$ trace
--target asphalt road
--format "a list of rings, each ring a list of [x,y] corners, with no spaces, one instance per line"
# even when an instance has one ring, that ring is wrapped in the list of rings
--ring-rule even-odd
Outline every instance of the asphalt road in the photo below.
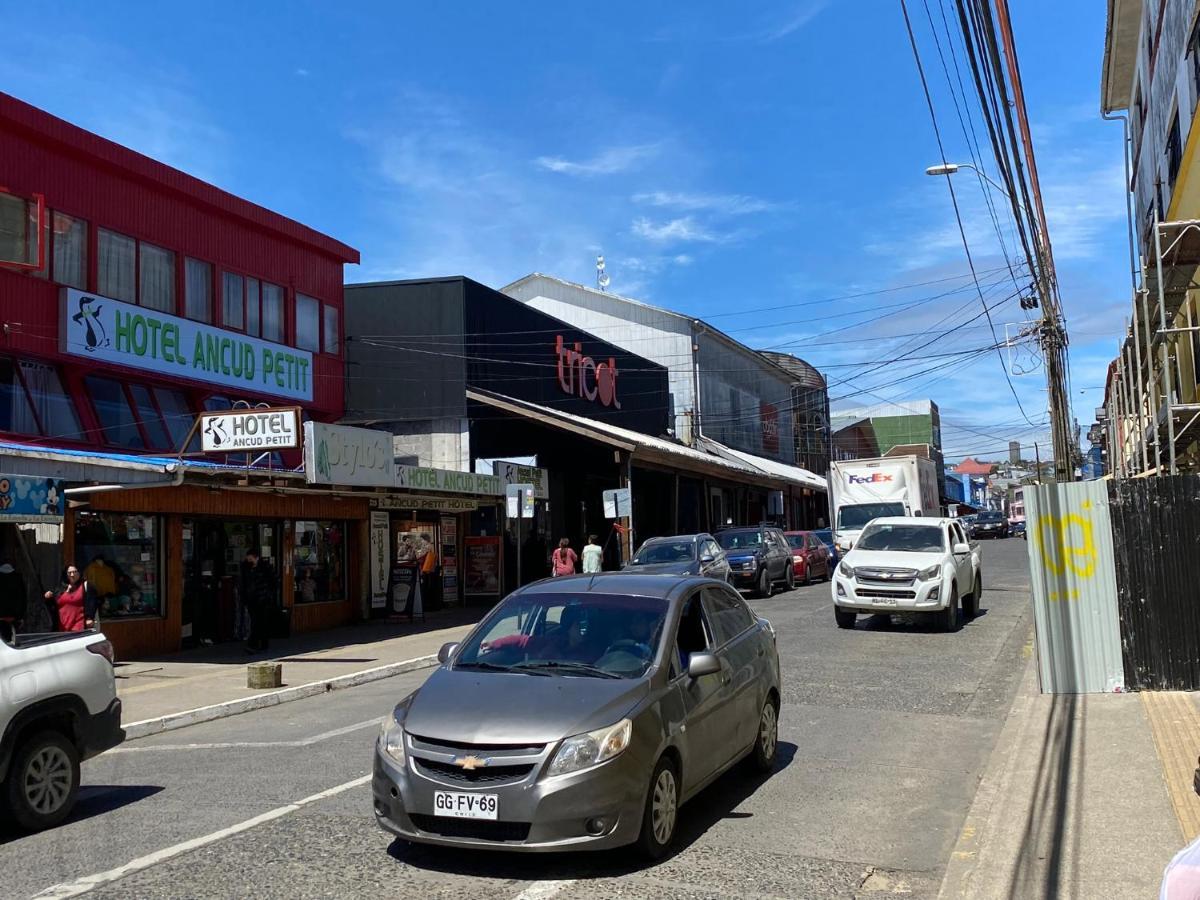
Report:
[[[0,850],[5,896],[181,897],[486,897],[534,900],[623,897],[654,898],[933,896],[1016,688],[1031,637],[1026,546],[1020,539],[985,544],[983,614],[954,635],[937,633],[920,623],[862,618],[853,632],[836,629],[826,583],[752,602],[777,628],[784,678],[779,765],[765,780],[735,770],[683,808],[677,854],[650,868],[623,853],[552,856],[454,852],[397,843],[374,826],[368,780],[378,721],[394,702],[428,676],[424,671],[128,743],[84,765],[82,798],[72,820],[57,829],[35,836],[5,835]]]

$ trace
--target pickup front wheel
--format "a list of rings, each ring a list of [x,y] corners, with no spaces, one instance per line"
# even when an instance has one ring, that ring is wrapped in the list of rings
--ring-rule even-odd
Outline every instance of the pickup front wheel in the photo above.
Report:
[[[28,831],[39,831],[57,825],[70,814],[77,796],[80,778],[80,767],[78,751],[72,742],[59,731],[42,731],[23,741],[14,754],[4,786],[4,796],[9,812],[19,827]]]
[[[937,613],[932,614],[936,619],[939,630],[947,633],[957,631],[959,626],[958,610],[959,604],[959,598],[957,586],[953,586],[951,592],[949,603],[945,609]]]

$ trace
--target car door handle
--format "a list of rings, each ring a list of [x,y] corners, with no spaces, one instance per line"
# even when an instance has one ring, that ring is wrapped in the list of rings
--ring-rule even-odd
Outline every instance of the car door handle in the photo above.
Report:
[[[764,647],[759,646],[757,649],[757,656],[761,657],[764,656],[765,652],[763,648]]]

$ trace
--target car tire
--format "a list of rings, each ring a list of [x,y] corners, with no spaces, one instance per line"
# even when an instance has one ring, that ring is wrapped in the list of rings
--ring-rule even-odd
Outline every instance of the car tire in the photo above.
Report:
[[[959,624],[959,597],[956,585],[952,590],[950,600],[946,608],[934,614],[939,630],[946,633],[952,633],[958,630]]]
[[[669,757],[663,755],[656,765],[651,776],[645,805],[641,830],[637,843],[638,849],[642,855],[652,860],[661,859],[669,850],[677,829],[680,782],[677,767]]]
[[[796,586],[795,580],[794,567],[789,564],[785,576],[785,590],[789,592],[794,590]],[[805,584],[809,583],[806,576]]]
[[[760,571],[755,583],[754,593],[757,598],[767,598],[771,596],[772,588],[772,583],[768,572],[765,566]]]
[[[778,707],[773,698],[768,697],[762,708],[757,726],[754,746],[748,758],[752,769],[760,774],[767,774],[773,771],[776,763],[778,743]]]
[[[854,629],[857,619],[857,613],[852,610],[845,610],[835,605],[834,608],[834,613],[837,626],[841,629]]]
[[[970,595],[964,597],[962,601],[962,606],[964,617],[968,619],[973,619],[977,617],[979,613],[981,593],[982,592],[981,573],[977,573],[973,590]]]
[[[4,797],[8,811],[18,826],[26,831],[40,831],[58,825],[71,813],[77,797],[80,779],[80,763],[78,751],[73,742],[59,731],[47,730],[35,734],[21,743],[12,757],[8,774],[4,784]]]

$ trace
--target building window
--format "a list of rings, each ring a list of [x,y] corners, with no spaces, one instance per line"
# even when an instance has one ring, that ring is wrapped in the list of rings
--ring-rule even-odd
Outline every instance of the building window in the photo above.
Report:
[[[98,229],[98,291],[101,295],[125,302],[136,303],[136,242],[133,238],[105,229]]]
[[[20,373],[42,434],[46,436],[79,441],[86,439],[71,398],[64,389],[55,367],[32,361],[21,361]]]
[[[148,446],[157,449],[170,449],[172,445],[171,439],[150,391],[146,386],[141,384],[132,383],[128,386],[135,410],[139,418],[146,436]]]
[[[31,405],[19,376],[16,364],[11,359],[0,358],[0,430],[22,434],[39,435],[40,430]]]
[[[1168,194],[1170,194],[1173,190],[1182,160],[1182,147],[1180,125],[1177,111],[1168,132],[1166,152],[1167,156],[1168,178]]]
[[[201,322],[212,323],[212,271],[209,263],[187,257],[185,271],[185,315],[189,318]]]
[[[181,448],[186,440],[196,418],[184,394],[177,390],[155,387],[152,392],[164,423],[171,437],[170,448],[175,449]]]
[[[37,265],[39,253],[38,242],[38,227],[39,203],[8,193],[0,193],[0,262],[17,263],[24,266]],[[34,271],[34,275],[40,275],[44,272]]]
[[[329,305],[323,305],[323,348],[325,353],[338,354],[340,350],[339,329],[339,312],[337,308]]]
[[[263,282],[261,286],[261,335],[263,339],[279,343],[284,343],[284,289],[277,285]]]
[[[96,376],[87,376],[84,382],[102,429],[104,441],[108,445],[132,449],[145,449],[146,443],[138,426],[137,419],[120,382]]]
[[[246,333],[253,336],[258,336],[261,330],[260,307],[260,282],[254,278],[245,278],[245,285]]]
[[[296,334],[295,347],[316,352],[320,350],[319,333],[320,326],[319,315],[319,302],[315,299],[299,293],[296,296]]]
[[[55,211],[52,215],[53,247],[52,251],[53,279],[57,283],[81,290],[87,290],[87,222]]]
[[[172,314],[176,312],[175,254],[163,248],[142,242],[139,246],[139,304],[145,307]]]
[[[101,619],[158,615],[162,615],[160,521],[157,516],[79,510],[75,520],[75,557],[84,567],[83,576],[97,596]]]
[[[295,521],[293,531],[294,537],[292,559],[296,603],[339,602],[346,599],[345,535],[345,523],[338,521]]]
[[[222,325],[228,329],[245,330],[245,279],[241,275],[225,272],[222,279]]]

